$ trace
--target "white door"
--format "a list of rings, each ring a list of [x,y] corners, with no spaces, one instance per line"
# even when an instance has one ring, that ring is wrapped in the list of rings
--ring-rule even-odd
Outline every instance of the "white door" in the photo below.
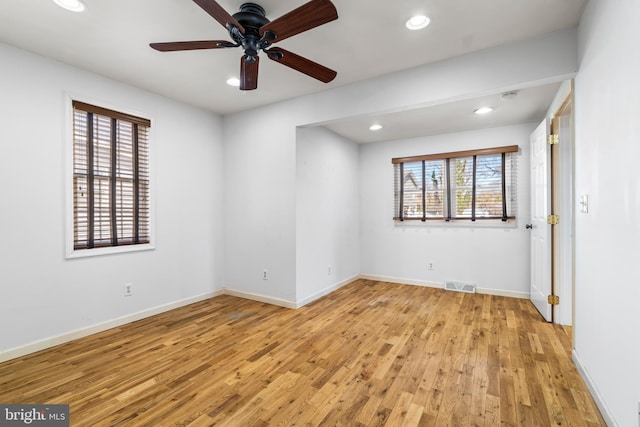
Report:
[[[533,303],[547,321],[552,322],[552,307],[548,302],[547,297],[552,294],[551,248],[551,226],[547,222],[547,217],[550,212],[550,146],[547,142],[549,125],[545,119],[530,136],[531,191],[530,222],[527,226],[531,233],[531,271],[530,298]]]

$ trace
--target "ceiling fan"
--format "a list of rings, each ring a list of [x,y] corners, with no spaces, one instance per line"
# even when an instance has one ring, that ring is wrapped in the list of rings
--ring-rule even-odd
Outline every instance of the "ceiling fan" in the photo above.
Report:
[[[162,52],[204,49],[213,49],[242,47],[244,54],[241,59],[240,82],[240,90],[252,90],[257,88],[258,74],[259,52],[264,51],[268,58],[323,82],[328,83],[336,77],[336,72],[315,62],[281,48],[272,47],[272,44],[337,19],[337,11],[331,0],[312,0],[273,21],[266,18],[264,9],[256,3],[245,3],[240,6],[240,11],[232,15],[228,13],[214,0],[192,0],[227,29],[232,41],[221,40],[187,41],[159,43],[151,43],[150,47]]]

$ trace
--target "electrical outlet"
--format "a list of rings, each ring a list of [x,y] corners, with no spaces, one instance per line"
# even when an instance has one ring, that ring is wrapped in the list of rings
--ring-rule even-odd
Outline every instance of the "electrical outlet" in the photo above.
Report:
[[[268,270],[264,269],[263,272],[263,280],[268,280]]]
[[[430,271],[434,269],[434,267],[433,262],[429,262],[428,265],[428,270],[430,270]]]
[[[328,276],[329,275],[331,275],[331,270],[332,272],[331,265],[329,265],[327,269]]]
[[[131,283],[125,283],[124,288],[124,296],[132,296],[133,292],[133,284]]]

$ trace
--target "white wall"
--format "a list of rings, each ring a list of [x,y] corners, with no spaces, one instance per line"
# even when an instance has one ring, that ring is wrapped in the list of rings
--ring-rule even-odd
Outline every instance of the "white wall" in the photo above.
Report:
[[[222,164],[221,119],[217,116],[0,43],[0,115],[2,122],[0,129],[0,201],[0,265],[0,359],[7,350],[46,340],[165,305],[210,293],[221,287],[223,275],[222,240]],[[152,179],[157,250],[70,260],[65,259],[65,215],[71,215],[64,208],[65,189],[64,150],[65,97],[66,92],[143,114],[152,120]],[[134,295],[124,298],[123,287],[125,282],[133,282]]]
[[[225,286],[233,290],[290,301],[296,299],[296,127],[375,112],[394,111],[473,97],[478,95],[525,87],[572,78],[577,69],[576,32],[569,30],[497,47],[355,84],[336,88],[319,93],[224,117],[225,171],[227,182],[225,221],[226,229],[225,237],[226,265]],[[262,280],[262,270],[269,269],[269,281]]]
[[[333,290],[338,286],[358,276],[360,271],[359,194],[358,175],[359,165],[358,145],[320,127],[298,128],[296,151],[296,280],[297,290],[296,297],[298,305],[313,300]]]
[[[295,173],[296,166],[295,143],[296,125],[290,120],[294,113],[281,106],[274,106],[224,118],[225,170],[225,287],[232,290],[278,299],[295,304],[296,298],[295,275],[295,208]],[[268,269],[269,277],[268,281],[262,280],[262,271]]]
[[[384,277],[410,283],[422,283],[441,286],[445,280],[475,283],[480,290],[528,298],[530,277],[529,258],[529,233],[524,227],[529,217],[529,137],[536,124],[523,124],[512,126],[362,145],[360,181],[361,195],[361,253],[362,273],[369,276]],[[515,222],[503,226],[501,222],[490,227],[481,221],[475,227],[463,222],[448,225],[442,222],[431,222],[427,225],[420,222],[407,221],[403,223],[393,222],[393,202],[394,198],[392,158],[501,146],[517,145],[521,148],[517,154],[517,209]],[[428,262],[433,262],[433,270],[428,270]]]
[[[640,151],[640,57],[638,53],[640,3],[635,0],[589,2],[580,24],[579,35],[580,69],[575,82],[576,117],[576,200],[586,193],[589,197],[589,212],[585,214],[576,206],[575,346],[574,356],[603,406],[610,426],[638,426],[640,394],[640,347],[638,331],[640,324],[640,290],[637,267],[640,256],[639,238],[640,234],[640,180],[636,172]]]

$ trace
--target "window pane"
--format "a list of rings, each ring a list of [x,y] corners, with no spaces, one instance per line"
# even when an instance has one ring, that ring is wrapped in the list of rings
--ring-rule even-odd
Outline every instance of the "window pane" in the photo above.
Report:
[[[472,189],[473,187],[473,157],[469,157],[452,158],[450,162],[451,165],[450,170],[451,176],[450,180],[452,187],[452,210],[451,217],[471,218]]]
[[[117,121],[117,167],[116,176],[119,178],[124,178],[133,179],[134,171],[134,157],[133,134],[133,125],[127,122]]]
[[[426,217],[438,217],[443,218],[445,214],[446,192],[445,163],[442,159],[435,161],[425,161],[426,196]]]
[[[477,156],[476,177],[476,217],[502,217],[502,160],[501,155],[486,155],[484,156]]]
[[[87,113],[80,111],[74,111],[74,129],[73,133],[74,141],[74,174],[80,173],[81,174],[87,174],[88,153],[87,138]]]
[[[86,247],[88,236],[88,215],[88,202],[87,179],[85,175],[74,176],[74,246],[78,247],[79,246]]]
[[[96,176],[94,180],[94,240],[96,246],[110,244],[112,240],[111,227],[110,194],[109,178],[100,178]]]
[[[511,217],[516,216],[517,198],[517,192],[518,160],[517,162],[518,157],[512,153],[507,153],[505,165],[506,167],[505,175],[506,187],[506,194],[507,216]]]
[[[118,180],[116,183],[116,214],[118,242],[121,243],[130,243],[134,241],[135,234],[134,225],[134,191],[133,182],[130,180]]]
[[[150,240],[149,213],[149,157],[148,128],[143,126],[138,126],[138,190],[139,194],[138,199],[138,233],[139,243],[148,243]]]
[[[111,119],[103,116],[94,115],[94,138],[93,142],[94,152],[94,172],[96,176],[102,176],[107,177],[110,175],[111,167]]]
[[[412,163],[406,163],[404,166],[403,186],[404,184],[403,207],[403,216],[406,218],[423,218],[422,187],[422,162],[414,162]]]
[[[138,229],[139,237],[139,243],[149,243],[150,239],[149,214],[149,184],[147,180],[143,181],[141,180],[139,184],[140,190],[139,189],[140,194],[139,211],[138,213],[139,217]]]

